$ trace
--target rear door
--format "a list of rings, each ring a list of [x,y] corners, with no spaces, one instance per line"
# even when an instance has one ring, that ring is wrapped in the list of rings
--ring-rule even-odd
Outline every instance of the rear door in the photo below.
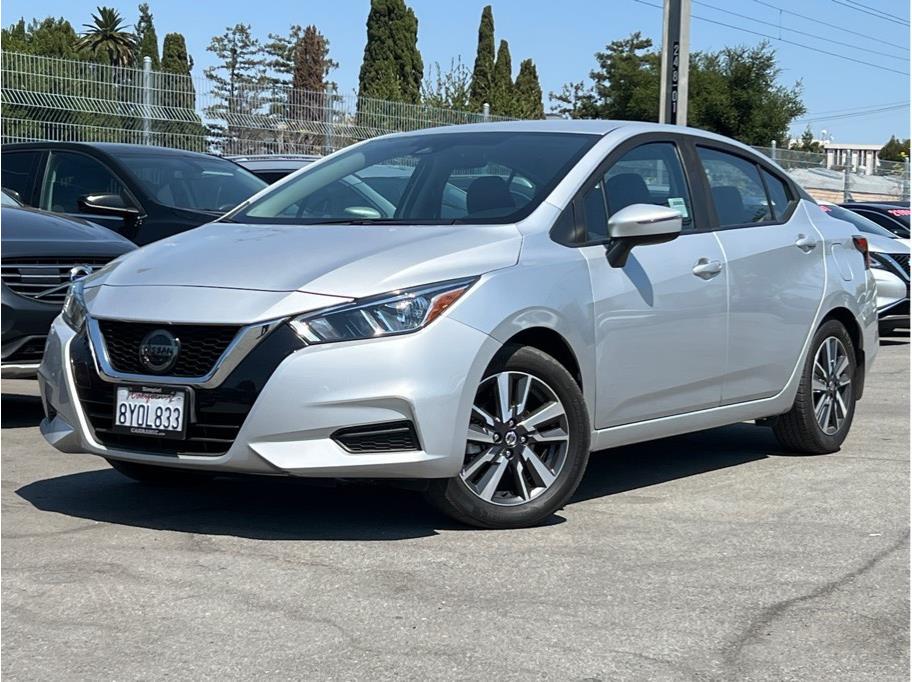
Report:
[[[714,407],[720,403],[726,341],[726,281],[723,252],[713,234],[699,230],[707,225],[703,202],[695,200],[684,171],[681,149],[673,137],[649,135],[647,141],[637,138],[615,151],[573,204],[586,226],[578,231],[589,245],[582,248],[588,262],[593,295],[597,362],[596,428],[604,428]],[[650,203],[676,208],[683,214],[683,233],[672,242],[634,247],[624,268],[611,267],[606,257],[607,218],[617,211],[634,203]]]
[[[825,242],[800,205],[798,195],[791,183],[779,171],[740,149],[720,144],[698,141],[695,147],[714,214],[716,233],[725,253],[730,286],[727,367],[722,393],[722,404],[729,404],[772,396],[783,389],[797,364],[825,291]]]

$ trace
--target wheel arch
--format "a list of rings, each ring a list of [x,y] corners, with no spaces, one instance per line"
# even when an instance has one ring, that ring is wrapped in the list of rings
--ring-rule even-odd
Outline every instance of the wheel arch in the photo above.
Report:
[[[503,345],[521,345],[533,347],[549,355],[559,362],[570,374],[584,393],[584,384],[580,364],[568,340],[553,328],[535,326],[525,329],[511,336]]]

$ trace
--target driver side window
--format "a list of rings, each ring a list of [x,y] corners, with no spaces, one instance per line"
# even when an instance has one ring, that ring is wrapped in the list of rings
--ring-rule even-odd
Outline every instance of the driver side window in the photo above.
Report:
[[[40,207],[46,210],[63,213],[78,213],[83,211],[78,202],[84,196],[96,194],[113,194],[121,197],[125,205],[131,206],[132,202],[123,184],[99,161],[84,154],[53,151],[41,195]]]

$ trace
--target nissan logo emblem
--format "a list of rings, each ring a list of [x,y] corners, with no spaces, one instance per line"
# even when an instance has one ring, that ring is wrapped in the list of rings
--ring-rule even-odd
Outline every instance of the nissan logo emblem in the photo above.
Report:
[[[147,370],[153,373],[163,373],[171,369],[176,363],[180,348],[180,341],[168,331],[163,329],[158,329],[152,331],[145,336],[139,346],[139,358],[142,366]]]

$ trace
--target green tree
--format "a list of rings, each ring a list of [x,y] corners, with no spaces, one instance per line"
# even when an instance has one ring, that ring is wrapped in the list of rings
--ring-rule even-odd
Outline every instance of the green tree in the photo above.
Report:
[[[791,121],[807,111],[802,101],[800,81],[789,87],[778,84],[780,73],[775,54],[767,43],[751,47],[728,47],[716,52],[691,54],[689,80],[688,124],[732,137],[748,144],[767,146],[773,139],[785,146]],[[592,85],[587,87],[580,83],[568,83],[560,93],[551,93],[550,98],[560,113],[578,118],[599,118],[656,121],[658,117],[660,76],[659,69],[660,56],[649,39],[636,32],[628,38],[610,43],[605,51],[596,54],[598,68],[591,72]]]
[[[164,36],[161,64],[162,83],[159,89],[162,95],[161,105],[168,107],[167,116],[174,121],[166,124],[165,131],[177,136],[166,141],[174,146],[201,151],[207,150],[206,129],[197,113],[195,87],[191,76],[192,60],[187,51],[184,35],[178,33],[169,33]]]
[[[524,119],[544,119],[544,112],[541,88],[535,64],[531,59],[526,59],[521,62],[519,72],[514,86],[515,100],[513,113],[516,117]]]
[[[423,70],[423,63],[417,47],[418,20],[413,11],[401,0],[371,0],[371,8],[367,21],[367,40],[359,76],[359,101],[366,97],[414,103],[419,101]]]
[[[104,7],[99,7],[96,14],[92,14],[92,23],[82,25],[86,30],[81,37],[78,43],[79,49],[83,49],[113,66],[129,66],[133,64],[135,51],[135,38],[127,29],[120,14],[114,8]]]
[[[903,140],[892,135],[890,139],[881,149],[879,155],[880,159],[886,161],[904,161],[910,158],[910,138]]]
[[[143,3],[138,6],[139,12],[139,18],[135,25],[136,52],[134,56],[134,63],[138,66],[142,65],[144,57],[149,56],[153,70],[160,70],[160,61],[157,37],[151,12],[148,3]]]
[[[292,25],[287,35],[269,34],[269,42],[265,44],[263,49],[267,56],[266,66],[279,75],[270,77],[274,82],[282,84],[292,84],[296,87],[305,87],[302,83],[308,83],[306,89],[324,89],[328,83],[327,78],[331,71],[338,68],[338,63],[329,57],[329,41],[313,24],[303,28],[298,25]]]
[[[268,104],[266,68],[260,42],[252,35],[250,24],[237,24],[232,27],[228,27],[222,35],[213,37],[207,49],[219,59],[218,65],[207,68],[203,74],[212,84],[211,93],[216,103],[206,108],[206,114],[212,118],[219,119],[225,123],[213,127],[212,132],[224,152],[237,153],[259,152],[260,146],[255,138],[261,137],[258,126],[253,126],[252,121],[256,116],[265,114],[264,105]]]
[[[815,140],[810,125],[808,125],[799,139],[791,144],[790,149],[798,151],[813,153],[820,153],[823,151],[823,147],[820,142]]]
[[[513,116],[515,107],[512,74],[512,62],[508,44],[506,40],[500,40],[494,67],[493,85],[491,93],[491,112],[501,116]]]
[[[481,112],[484,103],[491,104],[494,80],[495,55],[494,40],[494,25],[493,14],[491,5],[487,5],[483,9],[479,25],[477,51],[472,73],[470,99],[472,111]]]
[[[428,73],[422,85],[422,102],[428,106],[463,111],[471,111],[470,94],[472,78],[468,67],[458,58],[451,60],[450,66],[447,71],[443,71],[440,64],[436,62],[428,69]]]
[[[56,19],[51,17],[40,20],[34,19],[27,26],[24,18],[7,28],[3,29],[0,39],[4,51],[15,52],[68,59],[78,59],[84,56],[78,46],[79,39],[71,24],[63,18]]]

